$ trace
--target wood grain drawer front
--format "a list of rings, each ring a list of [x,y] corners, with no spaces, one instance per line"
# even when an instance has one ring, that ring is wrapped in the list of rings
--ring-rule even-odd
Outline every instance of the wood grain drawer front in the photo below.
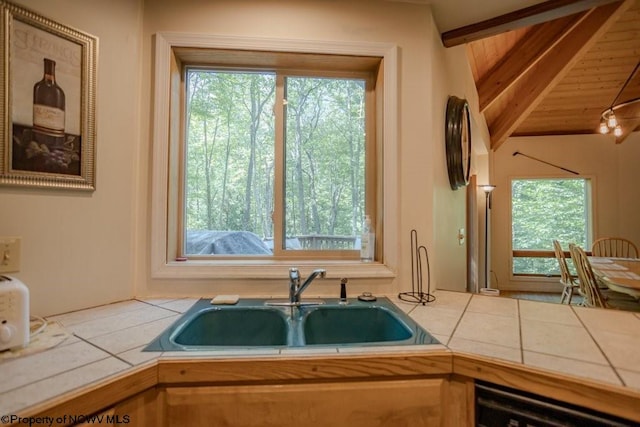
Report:
[[[166,389],[165,425],[172,426],[186,425],[191,426],[207,426],[220,425],[252,427],[276,426],[280,427],[325,426],[373,427],[378,426],[431,426],[442,425],[443,379],[426,379],[419,380],[330,383],[283,385],[199,387],[172,387]]]

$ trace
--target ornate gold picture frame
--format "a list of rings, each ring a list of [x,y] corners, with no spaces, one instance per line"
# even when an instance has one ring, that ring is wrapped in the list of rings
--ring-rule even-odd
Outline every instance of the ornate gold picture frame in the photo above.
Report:
[[[0,184],[5,185],[95,191],[95,160],[96,148],[95,103],[98,41],[96,37],[56,22],[8,2],[0,0],[0,56],[3,61],[0,71],[0,91],[2,95],[0,106],[0,137]]]

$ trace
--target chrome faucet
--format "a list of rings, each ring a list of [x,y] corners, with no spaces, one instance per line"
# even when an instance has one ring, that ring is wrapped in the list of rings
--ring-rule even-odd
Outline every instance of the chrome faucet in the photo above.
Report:
[[[316,277],[325,278],[326,270],[322,269],[318,269],[313,271],[301,285],[300,282],[300,274],[298,268],[290,268],[289,273],[289,301],[291,305],[298,305],[300,302],[300,297],[303,292],[311,283]]]

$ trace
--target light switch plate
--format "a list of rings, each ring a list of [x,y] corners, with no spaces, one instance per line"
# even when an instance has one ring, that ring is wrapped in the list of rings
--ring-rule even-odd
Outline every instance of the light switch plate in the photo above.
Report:
[[[21,237],[0,237],[0,273],[12,273],[19,272],[20,268],[20,261],[21,241]]]
[[[463,245],[465,242],[465,230],[464,228],[460,228],[458,231],[458,237],[457,235],[459,245]]]

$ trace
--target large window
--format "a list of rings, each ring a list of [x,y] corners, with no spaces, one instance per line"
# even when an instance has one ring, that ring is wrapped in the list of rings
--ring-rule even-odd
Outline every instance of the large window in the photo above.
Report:
[[[398,224],[396,183],[398,179],[397,115],[398,61],[397,46],[388,43],[314,41],[171,33],[155,33],[155,69],[153,83],[153,160],[150,243],[152,277],[163,279],[282,279],[292,265],[307,270],[326,267],[329,276],[357,278],[393,278],[397,269]],[[360,262],[358,244],[364,215],[370,216],[376,232],[375,263]]]
[[[184,189],[184,256],[269,256],[308,251],[336,257],[357,257],[364,215],[368,213],[366,191],[373,192],[373,184],[366,185],[366,168],[374,168],[374,163],[367,163],[367,123],[372,120],[367,113],[367,91],[372,92],[372,71],[327,74],[324,70],[309,69],[302,73],[284,69],[250,70],[186,66],[184,79],[186,83]]]
[[[565,249],[569,243],[574,243],[584,248],[590,246],[592,238],[591,228],[591,189],[590,180],[581,178],[559,178],[555,179],[512,179],[511,212],[512,223],[513,275],[559,275],[558,264],[553,255],[553,240],[558,240]]]

